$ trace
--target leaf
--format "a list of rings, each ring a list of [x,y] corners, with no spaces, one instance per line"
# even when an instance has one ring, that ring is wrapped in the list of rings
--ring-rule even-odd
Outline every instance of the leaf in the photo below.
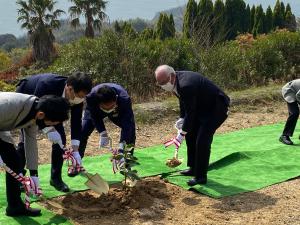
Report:
[[[127,155],[129,156],[125,159],[134,160],[134,161],[138,160],[138,158],[130,154],[131,155]]]
[[[141,164],[135,161],[131,161],[127,163],[130,167],[133,167],[137,165],[139,165]]]
[[[123,154],[117,154],[119,155],[114,155],[112,158],[116,160],[120,160],[125,157],[124,156]]]

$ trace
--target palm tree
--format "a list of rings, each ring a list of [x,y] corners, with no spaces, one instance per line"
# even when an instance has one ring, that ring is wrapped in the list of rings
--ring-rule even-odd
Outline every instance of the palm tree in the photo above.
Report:
[[[31,44],[33,48],[33,57],[35,61],[41,61],[50,62],[51,58],[55,53],[54,43],[55,39],[52,30],[60,28],[60,22],[57,18],[65,11],[58,9],[54,11],[54,6],[56,3],[56,1],[50,0],[31,0],[25,1],[21,0],[17,0],[17,4],[21,7],[18,10],[18,17],[17,21],[22,23],[21,27],[28,30],[29,39]]]
[[[71,18],[71,25],[76,28],[76,27],[80,25],[80,23],[79,18],[81,14],[85,16],[86,22],[85,36],[90,38],[94,38],[95,33],[94,32],[95,29],[101,30],[103,20],[107,18],[107,16],[104,12],[104,11],[106,7],[107,1],[99,0],[69,0],[75,4],[76,5],[69,7],[69,11]]]

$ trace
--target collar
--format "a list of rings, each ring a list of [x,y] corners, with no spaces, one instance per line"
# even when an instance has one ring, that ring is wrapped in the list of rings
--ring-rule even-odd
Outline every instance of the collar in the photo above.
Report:
[[[67,86],[65,86],[61,97],[65,98],[65,87]]]

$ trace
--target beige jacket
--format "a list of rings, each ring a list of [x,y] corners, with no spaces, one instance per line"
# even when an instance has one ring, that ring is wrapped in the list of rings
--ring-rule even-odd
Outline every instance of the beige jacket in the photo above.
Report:
[[[284,99],[289,103],[296,102],[296,101],[300,103],[300,79],[296,79],[296,80],[291,81],[284,85],[282,89],[282,94]]]
[[[35,100],[38,98],[34,96],[19,93],[7,92],[0,92],[0,139],[6,142],[14,144],[13,138],[10,132],[11,130],[24,128],[24,141],[26,158],[27,164],[27,168],[31,170],[37,170],[38,166],[38,152],[36,135],[37,133],[37,127],[34,119],[19,127],[17,126],[29,113]]]

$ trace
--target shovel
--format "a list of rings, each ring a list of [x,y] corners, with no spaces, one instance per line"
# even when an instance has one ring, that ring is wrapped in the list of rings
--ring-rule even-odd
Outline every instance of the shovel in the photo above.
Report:
[[[176,148],[174,152],[174,157],[172,159],[168,159],[166,162],[166,165],[169,167],[174,168],[178,166],[182,163],[182,159],[178,159],[178,149]]]
[[[85,171],[82,171],[80,174],[88,179],[85,183],[85,185],[95,192],[101,195],[102,193],[107,194],[109,190],[109,186],[108,184],[98,173],[94,174],[94,175]]]
[[[85,185],[95,192],[101,195],[103,193],[108,193],[109,187],[108,183],[97,173],[95,174],[88,173],[83,167],[79,166],[79,172],[80,174],[88,179],[85,183]],[[72,163],[72,167],[74,168],[78,168],[77,166],[76,159],[71,155],[72,151],[65,148],[65,154],[64,156],[66,160],[70,160]]]

